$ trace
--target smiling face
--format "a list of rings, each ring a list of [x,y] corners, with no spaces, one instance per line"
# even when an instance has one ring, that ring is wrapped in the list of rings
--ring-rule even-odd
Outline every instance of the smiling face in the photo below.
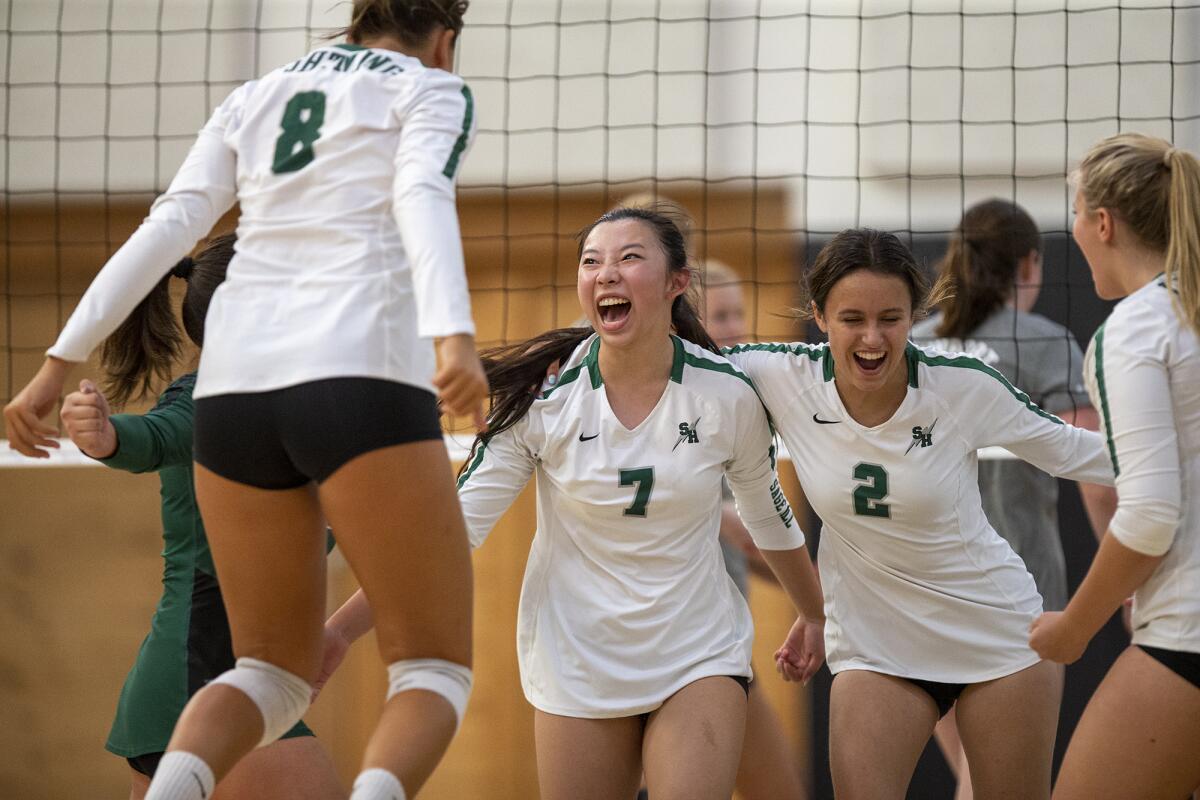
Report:
[[[908,283],[900,276],[883,274],[864,269],[858,269],[843,275],[829,291],[823,310],[813,308],[818,327],[827,334],[835,366],[835,378],[843,389],[852,388],[862,393],[871,393],[886,389],[903,388],[907,382],[907,369],[904,354],[913,319],[912,298]]]
[[[663,338],[669,333],[671,324],[671,304],[686,288],[691,279],[688,270],[670,270],[666,255],[651,225],[638,219],[626,218],[598,224],[592,229],[582,247],[577,278],[577,291],[581,308],[606,345],[624,347],[648,337]]]

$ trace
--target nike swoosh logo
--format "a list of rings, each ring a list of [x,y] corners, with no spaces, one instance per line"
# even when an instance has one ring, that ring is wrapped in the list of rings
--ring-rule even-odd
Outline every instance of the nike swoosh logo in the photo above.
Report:
[[[841,422],[841,420],[827,420],[821,419],[815,412],[812,418],[814,422],[825,425],[832,424],[837,424]]]
[[[581,433],[579,436],[579,441],[582,442],[589,441],[598,437],[599,433],[591,436],[585,436]]]

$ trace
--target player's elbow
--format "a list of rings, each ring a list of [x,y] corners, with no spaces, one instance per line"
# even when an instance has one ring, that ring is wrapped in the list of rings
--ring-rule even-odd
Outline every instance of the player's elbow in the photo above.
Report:
[[[1147,556],[1162,556],[1169,550],[1182,520],[1181,510],[1178,503],[1160,498],[1151,504],[1120,502],[1110,525],[1110,532],[1126,547]]]

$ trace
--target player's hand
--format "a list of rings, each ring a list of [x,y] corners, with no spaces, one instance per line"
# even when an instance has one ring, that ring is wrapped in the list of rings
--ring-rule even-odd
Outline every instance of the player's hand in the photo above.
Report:
[[[341,632],[327,625],[324,630],[324,649],[322,662],[319,674],[312,684],[312,690],[311,701],[315,701],[320,692],[346,656],[351,644]]]
[[[488,395],[488,382],[481,363],[476,352],[473,337],[465,333],[441,339],[437,349],[439,367],[432,381],[437,390],[444,408],[454,415],[471,417],[478,431],[486,430],[484,403]]]
[[[1043,659],[1070,665],[1081,657],[1088,643],[1089,639],[1077,631],[1063,612],[1045,612],[1032,622],[1029,645]]]
[[[805,686],[821,667],[825,660],[824,629],[824,620],[812,621],[800,616],[794,623],[784,643],[775,653],[776,668],[786,681],[799,682]]]
[[[105,397],[92,381],[84,379],[80,383],[78,392],[73,392],[64,398],[61,417],[66,435],[88,456],[99,459],[111,457],[116,451],[118,444],[116,431],[110,420],[111,410]]]
[[[48,448],[58,448],[57,429],[41,421],[52,409],[62,390],[69,363],[50,356],[35,376],[13,399],[4,409],[7,434],[11,447],[24,455],[35,458],[49,458]]]

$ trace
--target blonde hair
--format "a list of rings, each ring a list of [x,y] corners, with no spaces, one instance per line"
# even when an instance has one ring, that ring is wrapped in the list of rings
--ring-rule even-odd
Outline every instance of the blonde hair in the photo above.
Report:
[[[715,259],[706,259],[701,266],[704,289],[721,287],[729,285],[741,285],[742,279],[733,269],[723,262]]]
[[[1200,336],[1200,162],[1191,154],[1175,147],[1165,140],[1136,133],[1127,133],[1108,137],[1092,147],[1084,157],[1073,177],[1089,210],[1105,208],[1123,220],[1146,247],[1165,254],[1165,281],[1178,314]]]

